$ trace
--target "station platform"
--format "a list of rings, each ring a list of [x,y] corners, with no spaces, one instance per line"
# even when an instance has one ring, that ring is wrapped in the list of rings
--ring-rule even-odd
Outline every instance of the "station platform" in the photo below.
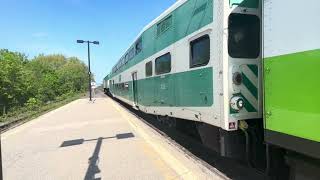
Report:
[[[94,102],[89,102],[88,99],[80,99],[2,134],[2,146],[3,168],[4,179],[13,180],[39,180],[37,179],[60,180],[66,179],[74,180],[83,179],[88,180],[95,179],[223,179],[221,176],[212,174],[204,178],[200,178],[196,172],[194,166],[186,166],[184,162],[176,158],[178,156],[159,145],[158,141],[162,141],[160,136],[155,135],[151,135],[146,132],[137,124],[132,121],[134,118],[131,114],[111,99],[107,97],[94,99]]]

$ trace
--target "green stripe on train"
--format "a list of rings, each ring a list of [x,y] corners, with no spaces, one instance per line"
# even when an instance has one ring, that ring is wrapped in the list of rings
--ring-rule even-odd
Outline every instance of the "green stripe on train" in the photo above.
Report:
[[[256,65],[248,65],[248,67],[258,78],[258,66]]]
[[[242,71],[243,83],[241,86],[242,86],[249,91],[245,93],[243,92],[242,92],[235,94],[232,95],[235,96],[240,96],[244,99],[245,103],[244,109],[248,111],[249,112],[257,112],[258,108],[258,103],[257,105],[258,99],[258,86],[257,88],[258,82],[253,82],[248,78],[248,74],[245,73],[251,73],[244,70]],[[253,64],[254,65],[243,65],[247,67],[248,67],[249,71],[250,71],[254,74],[250,76],[254,76],[256,77],[251,77],[251,79],[256,80],[258,79],[258,66]],[[232,108],[230,108],[230,114],[235,114],[240,112],[238,111],[232,110]]]
[[[190,71],[179,73],[163,75],[162,77],[160,76],[139,80],[137,84],[138,90],[138,104],[145,106],[180,107],[208,107],[212,106],[214,102],[213,97],[213,72],[212,67],[206,68]],[[132,101],[133,100],[132,87],[132,81],[129,84],[129,89],[126,91],[111,88],[112,93],[125,98]]]
[[[205,26],[213,22],[213,0],[189,0],[175,10],[168,16],[172,15],[172,23],[171,27],[159,36],[157,34],[157,23],[148,29],[141,35],[143,43],[143,50],[130,61],[120,69],[117,73],[111,74],[110,78],[115,76],[149,57],[166,48],[176,42],[182,39]]]
[[[252,83],[244,73],[242,73],[243,79],[243,84],[256,99],[258,99],[258,90],[256,86]]]
[[[264,59],[264,75],[265,97],[265,110],[266,114],[265,121],[266,129],[307,139],[320,142],[320,112],[319,108],[320,96],[320,85],[319,81],[320,75],[320,49],[308,51],[268,58]]]

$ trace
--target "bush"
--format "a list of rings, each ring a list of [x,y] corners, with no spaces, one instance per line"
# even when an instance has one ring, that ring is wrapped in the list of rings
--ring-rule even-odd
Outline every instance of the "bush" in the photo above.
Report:
[[[40,104],[40,102],[35,98],[31,98],[25,103],[25,107],[26,106],[28,110],[35,110],[39,108]]]

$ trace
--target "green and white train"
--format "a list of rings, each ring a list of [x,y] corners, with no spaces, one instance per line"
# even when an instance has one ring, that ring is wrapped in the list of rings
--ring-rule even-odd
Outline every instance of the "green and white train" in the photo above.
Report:
[[[286,164],[292,167],[291,171],[292,177],[298,178],[302,176],[299,170],[305,168],[301,164],[307,164],[307,169],[311,167],[319,169],[320,149],[320,127],[316,125],[320,120],[320,109],[316,106],[320,100],[320,87],[318,77],[320,77],[320,21],[315,19],[320,16],[320,3],[316,0],[308,0],[302,4],[297,0],[267,0],[263,1],[255,0],[180,0],[144,28],[135,41],[112,69],[111,73],[104,79],[104,88],[106,92],[120,100],[133,106],[143,112],[165,118],[169,122],[183,121],[194,123],[203,143],[223,156],[247,160],[252,165],[262,167],[260,163],[266,161],[268,172],[278,174],[277,170],[285,171]],[[318,176],[313,173],[304,173],[303,177],[308,177]],[[303,163],[298,163],[301,155]]]

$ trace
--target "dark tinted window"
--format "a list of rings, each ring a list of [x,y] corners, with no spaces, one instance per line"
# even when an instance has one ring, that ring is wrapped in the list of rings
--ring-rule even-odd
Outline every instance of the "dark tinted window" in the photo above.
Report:
[[[146,70],[146,77],[152,76],[152,61],[151,61],[147,63],[146,64],[145,66]]]
[[[258,17],[254,15],[235,14],[231,14],[229,17],[229,32],[228,47],[229,55],[234,58],[256,58],[259,56],[260,52],[260,21]]]
[[[155,71],[157,75],[161,74],[168,73],[171,71],[171,55],[172,54],[168,53],[164,55],[159,57],[155,60]]]
[[[138,38],[140,39],[136,42],[135,48],[136,50],[136,54],[139,54],[142,50],[142,38]]]
[[[129,61],[135,56],[135,52],[134,48],[131,48],[128,53],[128,57]]]
[[[190,67],[197,67],[207,65],[210,59],[210,39],[208,35],[205,35],[195,40],[190,43],[191,50]]]
[[[124,58],[125,58],[125,61],[129,61],[129,54],[127,53]]]

